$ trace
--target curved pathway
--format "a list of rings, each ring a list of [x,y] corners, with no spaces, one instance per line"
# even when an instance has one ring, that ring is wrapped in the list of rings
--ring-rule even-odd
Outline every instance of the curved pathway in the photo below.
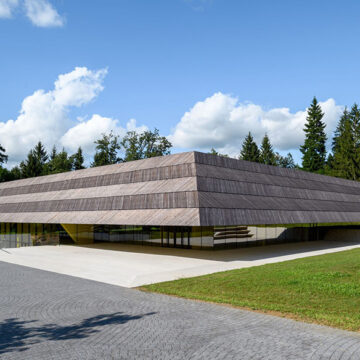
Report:
[[[0,262],[0,359],[67,359],[264,359],[289,360],[294,359],[341,360],[360,359],[360,334],[347,332],[266,315],[210,304],[168,297],[163,295],[147,293],[102,283]]]

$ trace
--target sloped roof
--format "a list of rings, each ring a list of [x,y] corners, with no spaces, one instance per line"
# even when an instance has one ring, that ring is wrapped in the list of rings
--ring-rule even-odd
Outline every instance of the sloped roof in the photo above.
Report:
[[[342,179],[309,173],[293,169],[286,169],[196,152],[183,153],[137,161],[15,181],[0,184],[0,222],[74,223],[81,224],[182,225],[193,226],[310,223],[335,222],[360,222],[360,183]]]

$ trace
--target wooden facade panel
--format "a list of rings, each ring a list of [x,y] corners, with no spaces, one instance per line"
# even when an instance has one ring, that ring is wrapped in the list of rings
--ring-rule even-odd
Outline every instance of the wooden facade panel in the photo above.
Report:
[[[360,194],[360,188],[356,186],[358,185],[357,182],[346,183],[346,185],[323,183],[318,181],[290,178],[276,175],[262,174],[242,170],[221,168],[219,167],[209,165],[197,164],[197,176],[202,177],[211,177],[222,180],[230,180],[242,182],[247,182],[257,184],[271,185],[285,187],[333,192],[358,195]]]
[[[332,211],[326,212],[304,211],[290,211],[256,210],[232,209],[200,208],[200,222],[202,226],[254,225],[289,224],[329,223],[346,223],[351,222],[356,223],[360,223],[360,212],[340,212]]]
[[[355,194],[351,194],[335,192],[331,192],[327,190],[327,187],[323,187],[323,190],[318,190],[298,188],[283,186],[231,180],[226,180],[207,177],[199,177],[197,179],[199,191],[224,193],[233,194],[254,195],[261,196],[282,197],[303,199],[354,202],[360,201],[360,190]]]
[[[90,211],[68,212],[54,212],[50,213],[46,212],[14,213],[0,213],[0,222],[27,223],[43,223],[66,224],[83,224],[120,225],[118,224],[127,225],[180,226],[200,226],[200,222],[199,209],[193,208],[186,208],[184,209],[159,209],[108,211]]]
[[[0,204],[0,213],[36,212],[52,212],[67,211],[71,212],[80,211],[98,211],[111,210],[156,209],[183,208],[199,208],[198,193],[194,191],[189,192],[164,193],[156,194],[149,194],[131,195],[108,197],[100,197],[77,199],[56,200],[8,203]]]
[[[189,177],[187,178],[182,178],[136,183],[112,185],[95,187],[44,192],[23,194],[8,196],[0,196],[0,204],[4,203],[27,202],[39,201],[60,200],[80,198],[107,197],[144,194],[159,193],[171,192],[196,191],[196,177]]]
[[[307,172],[296,169],[288,169],[241,160],[216,156],[210,154],[195,152],[195,162],[199,164],[205,164],[224,168],[228,168],[241,170],[263,174],[300,179],[318,181],[330,184],[337,184],[345,186],[351,186],[360,187],[360,183],[349,180],[328,176]]]
[[[59,182],[79,179],[82,178],[96,177],[106,175],[117,174],[150,169],[181,165],[194,163],[194,152],[176,154],[131,162],[117,164],[98,167],[69,172],[31,178],[7,182],[0,184],[0,189],[24,186],[54,182]]]
[[[199,192],[199,202],[201,208],[248,209],[270,210],[311,211],[328,211],[351,212],[360,212],[360,202],[346,202],[330,201],[316,200],[300,199],[276,197],[271,197],[247,195],[240,195],[219,193]]]
[[[139,182],[147,182],[161,180],[172,179],[184,177],[190,177],[195,175],[195,168],[194,164],[189,164],[181,164],[170,167],[165,167],[154,169],[147,169],[140,171],[135,171],[127,173],[111,174],[106,175],[94,176],[88,178],[84,178],[55,182],[36,184],[0,189],[0,196],[8,196],[33,193],[56,191],[94,187],[103,187],[118,184],[127,184]]]

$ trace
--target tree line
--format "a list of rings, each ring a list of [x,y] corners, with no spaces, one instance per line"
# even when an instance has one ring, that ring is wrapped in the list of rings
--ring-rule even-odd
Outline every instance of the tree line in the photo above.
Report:
[[[239,155],[239,159],[288,168],[297,168],[307,171],[355,180],[360,180],[360,107],[355,103],[349,111],[346,107],[340,118],[332,139],[330,152],[326,150],[327,137],[325,131],[326,125],[323,120],[324,114],[315,96],[308,109],[304,130],[305,135],[304,142],[299,149],[302,154],[302,166],[296,165],[291,152],[284,156],[275,151],[267,134],[265,134],[259,147],[250,131],[243,141]],[[121,141],[118,136],[112,133],[104,134],[95,142],[95,153],[90,166],[93,167],[148,158],[170,154],[171,144],[166,137],[160,135],[156,127],[153,132],[149,130],[142,133],[128,131]],[[16,166],[9,170],[2,166],[9,160],[5,150],[0,144],[0,181],[6,181],[81,169],[85,168],[83,152],[80,146],[74,154],[68,154],[63,148],[60,152],[54,146],[49,154],[43,144],[39,141],[37,145],[29,151],[26,159]],[[209,153],[228,157],[228,154],[220,154],[213,147]]]
[[[153,131],[147,130],[140,134],[134,131],[128,131],[120,142],[119,136],[111,132],[108,134],[104,134],[94,142],[95,146],[95,153],[92,161],[89,167],[94,167],[125,162],[170,154],[171,144],[166,137],[160,136],[159,131],[156,127]],[[85,169],[83,151],[80,146],[74,154],[70,154],[63,148],[60,152],[54,145],[49,154],[40,140],[34,148],[30,150],[25,160],[21,161],[19,165],[9,170],[2,165],[9,160],[4,148],[0,145],[0,181],[7,181],[19,179],[83,169]]]
[[[299,149],[302,155],[302,166],[296,165],[290,152],[284,157],[273,150],[269,137],[265,134],[260,147],[255,142],[250,132],[246,137],[244,141],[240,152],[239,159],[247,160],[277,166],[291,168],[295,167],[306,171],[349,179],[354,180],[360,180],[360,108],[356,103],[349,109],[345,108],[342,115],[339,120],[331,142],[331,150],[327,152],[326,147],[327,137],[325,131],[326,125],[323,120],[324,114],[315,96],[311,104],[308,109],[304,131],[305,135],[304,142]],[[213,148],[210,153],[224,156],[228,156],[225,154],[220,154]]]

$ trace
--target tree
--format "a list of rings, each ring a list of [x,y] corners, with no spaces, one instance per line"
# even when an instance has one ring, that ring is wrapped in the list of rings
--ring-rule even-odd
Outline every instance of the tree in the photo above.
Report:
[[[267,134],[266,133],[262,141],[262,143],[260,149],[260,162],[264,164],[271,165],[277,165],[276,160],[276,156],[272,146],[270,142],[270,140]]]
[[[291,153],[289,153],[285,156],[282,156],[278,153],[276,153],[275,156],[275,161],[277,166],[285,168],[295,168],[299,167],[295,164],[293,157]]]
[[[308,109],[307,114],[306,122],[304,130],[305,134],[305,139],[304,144],[299,148],[303,155],[302,158],[302,166],[304,170],[314,172],[324,170],[326,159],[326,149],[325,145],[327,138],[324,130],[326,126],[322,120],[324,114],[315,96],[312,103]]]
[[[260,152],[257,145],[252,136],[250,132],[249,132],[244,141],[242,147],[239,159],[250,161],[257,162],[261,161],[260,160]]]
[[[355,103],[352,107],[349,116],[351,123],[351,128],[353,136],[353,148],[354,168],[354,178],[356,179],[360,179],[360,110],[357,104]]]
[[[79,147],[76,153],[71,156],[72,169],[74,170],[78,170],[83,169],[85,168],[83,164],[84,162],[84,158],[83,154],[82,149],[83,148]]]
[[[102,138],[95,141],[96,147],[96,152],[94,156],[94,160],[91,166],[93,167],[105,165],[114,164],[122,161],[118,156],[118,151],[120,150],[121,146],[118,139],[118,136],[116,136],[111,132],[107,135],[102,133]]]
[[[355,142],[353,128],[353,123],[349,113],[347,109],[345,109],[340,119],[334,134],[332,145],[332,149],[333,155],[330,163],[332,172],[335,176],[342,177],[348,179],[356,179],[356,168],[357,170],[356,154],[354,150],[355,146]]]
[[[34,152],[34,150],[30,150],[27,156],[27,159],[23,161],[20,163],[21,177],[24,178],[36,177],[42,174],[43,169],[40,165],[38,161],[37,157]]]
[[[3,148],[0,144],[0,164],[6,163],[8,159],[8,157],[5,152],[6,151],[5,148]]]
[[[138,133],[134,131],[129,131],[123,139],[121,144],[125,152],[124,161],[130,161],[166,155],[170,154],[170,149],[172,145],[167,138],[159,135],[159,130],[155,128],[153,132],[149,130],[142,133]]]
[[[64,148],[63,148],[61,152],[57,153],[55,157],[51,160],[52,164],[52,173],[58,173],[67,172],[72,170],[72,162]]]
[[[228,157],[230,156],[226,154],[222,154],[215,150],[215,148],[211,148],[210,152],[208,152],[208,154],[224,157]]]
[[[35,147],[29,152],[26,160],[21,162],[20,164],[21,176],[25,178],[38,176],[46,174],[47,169],[45,165],[48,159],[47,153],[42,143],[39,141]]]

